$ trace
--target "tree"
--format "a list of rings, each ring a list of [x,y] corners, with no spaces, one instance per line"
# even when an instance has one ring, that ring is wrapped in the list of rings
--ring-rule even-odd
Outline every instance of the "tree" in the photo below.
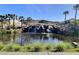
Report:
[[[23,20],[24,22],[24,17],[22,16],[20,16],[19,19],[21,22],[21,27],[22,29]]]
[[[33,18],[29,17],[28,16],[27,21],[32,21],[32,19]]]
[[[15,21],[16,17],[15,19],[16,15],[14,14],[12,14],[13,22],[13,30],[15,27]]]
[[[69,15],[69,11],[64,11],[63,13],[65,16],[65,25],[66,23],[66,18],[68,13]]]
[[[8,18],[9,22],[9,28],[10,26],[10,20],[13,19],[13,29],[15,26],[15,19],[17,19],[17,16],[14,14],[6,14],[6,18]]]
[[[27,23],[27,25],[30,25],[30,22],[32,22],[32,18],[31,17],[27,17],[27,21],[26,19]]]
[[[16,14],[7,14],[9,15],[12,20],[13,18],[13,30],[15,28],[15,24]]]
[[[10,26],[11,14],[7,14],[5,15],[6,19],[7,21],[8,19],[9,25],[8,26],[10,30]]]
[[[73,37],[73,41],[75,39],[76,27],[77,23],[76,20],[77,16],[77,12],[79,9],[79,4],[77,4],[74,6],[73,7],[75,10],[75,20],[74,24],[75,22],[74,27]]]
[[[73,7],[75,10],[75,25],[77,25],[76,20],[77,16],[77,12],[79,9],[79,4],[77,4],[74,6]]]

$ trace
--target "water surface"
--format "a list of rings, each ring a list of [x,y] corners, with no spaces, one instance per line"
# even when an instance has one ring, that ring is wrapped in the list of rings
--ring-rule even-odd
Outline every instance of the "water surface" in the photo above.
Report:
[[[61,40],[63,39],[56,36],[54,35],[56,34],[48,34],[50,33],[46,34],[39,34],[27,33],[23,33],[21,34],[3,34],[5,35],[0,34],[0,42],[2,42],[6,44],[15,43],[23,45],[25,44],[32,43],[40,42],[45,43],[55,43],[56,44],[57,43],[64,42],[64,40]]]

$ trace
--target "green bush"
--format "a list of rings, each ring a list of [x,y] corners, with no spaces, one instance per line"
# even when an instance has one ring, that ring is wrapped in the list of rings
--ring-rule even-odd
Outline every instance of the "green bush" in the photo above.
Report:
[[[57,45],[53,48],[55,48],[55,52],[62,52],[68,49],[71,49],[72,47],[72,45],[68,43],[61,43],[63,42],[56,44]]]
[[[0,51],[4,46],[4,44],[0,42]]]
[[[21,46],[17,44],[12,44],[12,51],[16,52],[19,51],[20,51]]]
[[[12,52],[12,45],[10,44],[8,44],[4,46],[2,50],[1,48],[1,51],[10,52]]]
[[[20,50],[22,52],[32,52],[33,48],[34,47],[30,44],[29,44],[22,46]]]
[[[52,51],[52,47],[50,46],[46,46],[45,49],[47,51]]]
[[[34,46],[33,51],[34,52],[41,52],[42,51],[42,47],[37,45],[38,46]]]
[[[8,44],[4,46],[1,50],[1,51],[10,52],[15,52],[20,51],[20,47],[21,49],[20,45],[16,44]]]

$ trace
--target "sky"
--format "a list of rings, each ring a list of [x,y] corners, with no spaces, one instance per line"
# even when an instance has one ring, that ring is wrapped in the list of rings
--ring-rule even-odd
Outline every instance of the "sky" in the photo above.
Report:
[[[31,17],[36,20],[43,20],[56,21],[64,21],[64,16],[63,12],[67,10],[69,11],[69,14],[67,15],[67,19],[74,18],[75,14],[75,10],[73,8],[74,5],[72,4],[0,4],[0,13],[1,15],[10,14],[8,13],[12,14],[16,14],[18,16],[24,16],[25,18],[30,17]],[[79,17],[79,14],[77,14],[77,19],[78,17],[79,19],[78,15]],[[78,13],[79,13],[79,12],[78,11]]]

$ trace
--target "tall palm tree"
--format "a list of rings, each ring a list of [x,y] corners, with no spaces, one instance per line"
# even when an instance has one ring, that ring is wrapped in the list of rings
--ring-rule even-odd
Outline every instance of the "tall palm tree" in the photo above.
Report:
[[[10,25],[11,15],[9,14],[7,14],[5,15],[7,20],[8,20],[9,24],[8,26],[10,30]]]
[[[79,4],[77,4],[74,6],[73,7],[75,10],[75,23],[74,21],[75,25],[77,25],[76,20],[77,16],[77,12],[79,9]]]
[[[76,28],[76,24],[77,26],[76,20],[77,16],[77,12],[79,9],[79,4],[77,4],[74,6],[73,7],[75,10],[75,18],[74,27],[73,38],[74,39],[75,39],[74,36],[75,38]]]
[[[15,27],[15,23],[16,15],[14,14],[8,14],[8,15],[12,20],[13,18],[13,30]]]
[[[15,27],[15,21],[16,17],[15,19],[16,15],[14,14],[11,15],[13,19],[13,30]]]
[[[21,27],[22,29],[23,20],[24,22],[24,17],[22,16],[20,16],[19,19],[21,22]]]
[[[64,29],[66,30],[65,24],[67,23],[66,19],[68,13],[69,15],[69,11],[64,11],[63,14],[65,15],[64,22]],[[66,34],[66,33],[65,32],[65,34]]]
[[[65,25],[66,23],[66,18],[68,13],[69,15],[69,11],[64,11],[63,13],[65,16]]]

